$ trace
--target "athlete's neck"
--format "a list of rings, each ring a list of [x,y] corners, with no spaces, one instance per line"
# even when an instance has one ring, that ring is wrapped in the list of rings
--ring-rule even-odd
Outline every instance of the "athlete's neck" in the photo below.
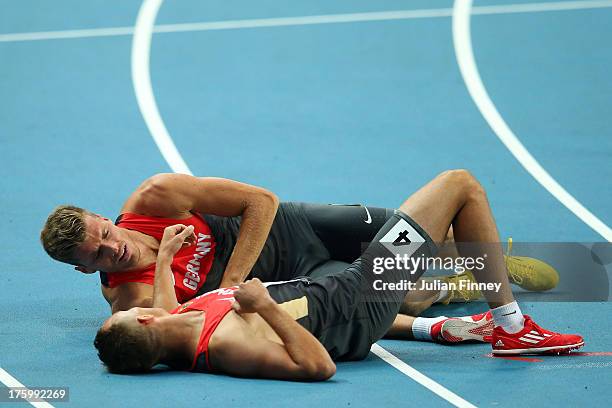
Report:
[[[125,229],[125,237],[130,241],[130,245],[134,253],[134,268],[139,269],[147,266],[154,262],[159,248],[159,241],[153,237],[138,231]]]
[[[160,339],[160,347],[163,351],[159,362],[167,365],[173,368],[185,370],[191,367],[194,359],[205,318],[205,313],[200,311],[191,311],[181,314],[171,315],[165,318],[158,327]]]

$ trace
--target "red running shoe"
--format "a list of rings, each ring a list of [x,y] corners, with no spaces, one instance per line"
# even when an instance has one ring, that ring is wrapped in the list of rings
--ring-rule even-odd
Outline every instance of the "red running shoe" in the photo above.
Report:
[[[507,333],[499,326],[494,328],[492,338],[492,354],[503,355],[528,354],[557,354],[568,353],[572,350],[580,348],[584,345],[584,341],[581,336],[556,333],[542,328],[535,323],[528,315],[524,315],[524,328],[517,333],[511,334]]]
[[[493,324],[492,317],[490,312],[480,314],[471,316],[456,318],[449,318],[436,323],[431,327],[431,335],[434,341],[453,343],[465,341],[471,341],[490,342],[493,330]]]

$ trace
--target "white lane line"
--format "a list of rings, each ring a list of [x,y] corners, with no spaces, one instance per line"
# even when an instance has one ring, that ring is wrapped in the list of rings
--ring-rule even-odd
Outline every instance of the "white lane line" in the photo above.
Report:
[[[0,380],[6,387],[13,388],[27,388],[15,378],[6,371],[0,367]],[[53,405],[47,402],[42,402],[26,401],[20,400],[20,401],[29,403],[33,406],[37,408],[53,408]]]
[[[454,46],[457,60],[461,74],[468,90],[474,102],[489,125],[497,136],[525,169],[547,190],[558,200],[590,227],[608,241],[612,242],[612,230],[578,201],[557,182],[539,163],[524,146],[503,119],[489,96],[481,79],[474,57],[472,46],[470,26],[470,18],[472,6],[472,0],[455,0],[453,9],[452,28]]]
[[[323,15],[261,19],[255,19],[157,25],[152,28],[153,33],[165,33],[241,29],[268,27],[291,26],[322,24],[398,20],[451,17],[453,12],[453,8],[439,8],[435,9],[405,10],[360,13]],[[600,0],[598,1],[569,1],[542,3],[497,5],[472,7],[472,14],[485,15],[557,11],[587,9],[612,8],[612,0]],[[11,42],[64,39],[131,35],[134,31],[134,27],[116,27],[109,28],[16,33],[0,34],[0,42]]]
[[[377,344],[371,346],[371,352],[372,352],[384,361],[415,381],[428,389],[440,397],[457,407],[466,408],[475,408],[475,405],[467,401],[438,383],[418,371]]]
[[[153,25],[163,0],[143,0],[136,24],[136,32],[143,37],[136,40],[136,35],[132,47],[147,47],[137,52],[133,50],[132,55],[132,64],[140,63],[138,73],[144,77],[149,78],[147,88],[151,88],[149,68],[149,58]],[[382,359],[425,387],[458,407],[468,407],[473,408],[474,406],[406,364],[375,343],[371,350]],[[185,174],[192,174],[187,167],[180,154],[176,149],[169,134],[165,130],[161,117],[157,111],[157,117],[170,143],[158,145],[163,156],[174,171],[178,167],[184,165]],[[141,97],[152,99],[141,101],[146,106],[156,106],[153,93],[152,90]],[[144,61],[139,61],[135,58],[144,58]],[[133,68],[132,72],[137,71]]]
[[[14,33],[0,34],[0,42],[17,42],[32,41],[47,40],[70,39],[96,37],[128,36],[133,34],[134,29],[131,27],[122,27],[100,28],[88,29],[66,30],[51,31],[31,32]]]
[[[139,108],[145,122],[154,140],[167,163],[168,163],[174,173],[192,174],[176,147],[165,126],[156,103],[151,83],[149,66],[151,41],[155,19],[163,0],[145,0],[142,4],[135,23],[131,57],[131,71],[134,90]]]
[[[472,14],[477,15],[504,14],[521,13],[543,12],[556,11],[562,11],[586,9],[607,8],[611,7],[611,1],[607,0],[595,0],[591,1],[572,1],[550,2],[535,3],[513,4],[504,5],[476,6],[472,7]]]

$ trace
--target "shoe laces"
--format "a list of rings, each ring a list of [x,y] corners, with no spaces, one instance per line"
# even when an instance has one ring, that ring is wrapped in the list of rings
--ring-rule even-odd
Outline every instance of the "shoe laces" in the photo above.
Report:
[[[549,331],[548,331],[541,327],[531,319],[531,317],[527,315],[524,315],[524,321],[525,325],[529,325],[531,331],[534,331],[541,335],[545,334],[549,334]]]
[[[458,281],[462,280],[473,281],[472,277],[468,274],[463,275],[465,276],[458,275],[451,277],[448,281],[455,281],[455,289],[451,290],[453,292],[451,296],[453,298],[462,298],[466,303],[471,301],[473,298],[473,292],[475,291],[468,288],[461,288]]]
[[[508,245],[506,253],[507,260],[506,265],[508,272],[516,283],[520,285],[524,280],[528,280],[532,278],[535,273],[535,269],[533,265],[529,263],[525,263],[520,261],[520,259],[511,255],[513,243],[512,237],[508,237]]]
[[[471,301],[472,299],[472,293],[473,291],[466,289],[462,289],[458,290],[459,294],[463,299],[466,303]]]

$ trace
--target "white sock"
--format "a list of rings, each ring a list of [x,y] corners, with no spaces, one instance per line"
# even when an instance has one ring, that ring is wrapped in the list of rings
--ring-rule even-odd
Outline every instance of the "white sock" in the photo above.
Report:
[[[437,298],[434,302],[435,303],[441,302],[444,299],[448,296],[448,290],[446,289],[441,289],[439,294]]]
[[[503,330],[510,334],[520,332],[524,327],[524,317],[516,301],[515,301],[506,305],[491,309],[491,311],[495,326],[501,326]]]
[[[433,318],[426,318],[416,317],[412,325],[412,332],[415,339],[418,340],[432,341],[431,332],[431,328],[435,323],[448,318],[444,316]]]

